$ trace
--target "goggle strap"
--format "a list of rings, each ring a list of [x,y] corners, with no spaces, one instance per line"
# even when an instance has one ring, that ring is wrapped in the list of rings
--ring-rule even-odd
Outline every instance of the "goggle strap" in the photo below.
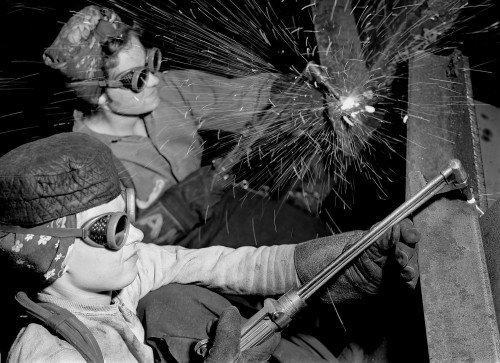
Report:
[[[130,223],[135,223],[136,216],[135,205],[135,190],[132,188],[126,188],[125,196],[126,208],[126,212],[129,218]]]
[[[101,88],[109,87],[113,88],[117,88],[121,87],[121,82],[116,80],[96,79],[97,80],[92,80],[76,81],[70,82],[69,85],[76,86],[97,86]]]
[[[0,224],[0,231],[11,233],[42,235],[47,236],[63,238],[71,237],[86,238],[86,233],[84,229],[70,228],[55,228],[41,227],[25,228],[18,226],[6,225]]]

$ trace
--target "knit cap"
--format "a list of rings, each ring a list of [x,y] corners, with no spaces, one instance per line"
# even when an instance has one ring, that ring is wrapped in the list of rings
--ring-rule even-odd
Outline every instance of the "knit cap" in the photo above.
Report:
[[[42,226],[52,228],[76,228],[76,214],[111,201],[121,193],[119,177],[113,162],[113,157],[110,149],[97,139],[82,133],[71,132],[59,134],[23,145],[0,157],[0,253],[6,253],[13,262],[22,268],[27,268],[42,276],[45,283],[49,284],[62,275],[65,270],[64,260],[69,253],[74,242],[74,237],[58,237],[39,235],[30,232],[25,229]],[[17,226],[23,228],[20,232],[12,233],[7,227]]]

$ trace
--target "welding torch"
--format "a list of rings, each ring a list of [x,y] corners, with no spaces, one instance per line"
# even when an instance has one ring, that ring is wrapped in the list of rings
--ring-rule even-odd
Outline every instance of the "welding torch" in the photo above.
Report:
[[[244,323],[242,328],[240,346],[241,351],[254,347],[264,342],[274,334],[283,330],[301,310],[306,307],[306,301],[316,292],[381,237],[388,229],[401,221],[442,190],[446,186],[463,191],[469,204],[475,204],[475,200],[468,182],[468,176],[460,161],[453,158],[446,169],[442,171],[415,195],[396,209],[389,215],[370,230],[308,282],[297,288],[289,290],[277,300],[269,298],[264,301],[264,307],[257,313]],[[196,345],[195,349],[198,354],[205,356],[209,341],[206,339],[201,341]]]

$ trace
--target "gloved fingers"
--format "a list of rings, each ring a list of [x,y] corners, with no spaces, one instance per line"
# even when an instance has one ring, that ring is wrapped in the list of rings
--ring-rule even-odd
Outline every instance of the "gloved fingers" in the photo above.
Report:
[[[405,244],[413,246],[417,243],[418,243],[421,237],[421,236],[420,232],[416,229],[412,221],[407,218],[406,218],[399,223],[401,227],[401,233],[402,239]]]
[[[255,347],[249,349],[242,352],[240,361],[247,363],[254,363],[267,362],[270,358],[273,353],[276,349],[281,339],[280,333],[275,333],[274,335],[261,344]]]
[[[412,257],[414,253],[413,248],[410,247],[402,243],[398,243],[396,247],[394,255],[396,263],[402,268],[405,268],[408,264],[409,261]]]
[[[400,223],[398,223],[392,227],[390,231],[390,242],[388,248],[390,248],[397,245],[400,240],[401,234],[401,227]]]
[[[345,273],[348,281],[362,291],[369,294],[374,294],[378,292],[381,284],[383,271],[380,265],[384,263],[381,259],[378,263],[373,261],[371,256],[369,256],[365,251],[357,260],[354,264],[347,269]],[[383,257],[384,261],[387,258]]]
[[[205,360],[206,363],[219,363],[217,362],[225,363],[234,362],[238,359],[239,353],[241,333],[241,317],[236,307],[230,305],[221,315],[217,323],[215,331],[215,335],[213,338],[213,343]]]
[[[403,271],[401,274],[402,279],[406,286],[407,286],[413,289],[416,285],[419,277],[418,269],[417,271],[413,266],[407,266]]]
[[[420,239],[420,233],[416,229],[413,224],[409,219],[405,219],[399,223],[400,229],[401,240],[396,243],[395,252],[395,259],[399,266],[405,268],[408,264],[415,254],[416,248],[415,250],[416,244]]]
[[[419,276],[418,259],[418,254],[414,253],[412,257],[410,259],[407,264],[403,269],[400,274],[401,277],[407,284],[410,283],[410,287],[414,287],[415,286]]]
[[[397,263],[397,264],[403,268],[406,267],[410,260],[412,259],[416,252],[416,244],[410,245],[400,241],[396,245],[394,256]]]
[[[393,229],[396,227],[393,227],[384,232],[384,234],[380,237],[379,237],[375,243],[369,248],[368,248],[367,252],[373,260],[379,259],[379,258],[387,256],[389,251],[394,244],[393,240],[394,240],[395,236],[393,236]],[[395,232],[398,233],[398,231]]]

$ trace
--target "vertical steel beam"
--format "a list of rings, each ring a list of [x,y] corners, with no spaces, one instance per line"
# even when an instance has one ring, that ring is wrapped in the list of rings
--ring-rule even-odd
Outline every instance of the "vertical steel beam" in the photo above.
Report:
[[[493,297],[497,317],[500,316],[500,227],[500,200],[498,200],[486,211],[485,215],[480,218],[480,223],[484,247]]]
[[[423,303],[430,362],[500,362],[500,339],[477,212],[460,197],[447,195],[437,198],[414,216],[414,222],[424,235],[420,244],[419,259]],[[425,179],[433,178],[452,158],[460,159],[469,173],[475,196],[484,195],[484,180],[477,136],[477,125],[472,107],[467,60],[459,52],[448,57],[427,55],[412,58],[409,69],[409,90],[407,162],[409,177],[407,181],[407,195],[415,194],[425,183]],[[486,201],[482,196],[478,203],[486,209]]]

